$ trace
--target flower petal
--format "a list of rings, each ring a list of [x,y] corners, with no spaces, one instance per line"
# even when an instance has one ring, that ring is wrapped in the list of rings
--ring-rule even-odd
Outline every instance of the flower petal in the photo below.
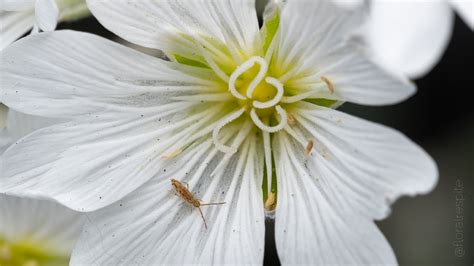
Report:
[[[289,0],[282,4],[280,23],[280,38],[275,57],[279,68],[284,73],[288,71],[295,65],[303,65],[309,61],[312,63],[318,58],[329,52],[334,48],[339,46],[350,35],[347,35],[359,27],[364,20],[365,16],[362,8],[356,8],[349,10],[339,7],[330,0],[310,1]]]
[[[53,202],[8,196],[0,195],[0,238],[12,242],[26,242],[39,245],[45,250],[59,256],[69,256],[78,238],[83,226],[85,217]]]
[[[38,129],[40,129],[60,122],[60,120],[40,117],[28,115],[23,114],[10,109],[6,111],[6,123],[4,129],[0,128],[0,155],[12,144],[16,141]]]
[[[0,190],[11,194],[51,198],[73,209],[81,211],[92,211],[117,201],[146,182],[158,172],[163,171],[169,162],[163,158],[167,153],[186,148],[203,136],[212,132],[212,126],[225,114],[226,105],[196,101],[175,101],[173,98],[216,90],[205,71],[190,69],[184,72],[173,69],[175,65],[141,53],[89,34],[64,31],[49,33],[43,33],[23,39],[6,49],[2,55],[1,99],[5,104],[22,112],[50,117],[73,118],[70,122],[39,130],[19,141],[8,149],[0,162],[1,180]],[[189,76],[193,73],[201,78]]]
[[[261,264],[263,260],[264,236],[264,214],[261,189],[263,170],[263,155],[253,134],[243,142],[242,149],[232,157],[225,169],[211,176],[222,157],[211,141],[205,141],[192,151],[183,155],[183,160],[172,167],[166,173],[157,176],[118,203],[91,214],[71,259],[71,265],[113,264],[122,265],[136,264],[140,265],[165,264]],[[187,183],[196,196],[206,202],[227,202],[223,205],[209,206],[201,206],[208,226],[206,230],[198,210],[174,195],[169,178],[174,178]]]
[[[332,99],[343,101],[347,101],[359,104],[370,105],[380,105],[395,104],[405,100],[411,96],[416,92],[416,85],[405,78],[384,70],[370,59],[368,57],[361,47],[354,43],[350,43],[323,57],[318,59],[321,67],[312,78],[323,77],[327,79],[332,83],[333,89],[324,89],[319,94],[321,98]]]
[[[451,3],[460,16],[470,28],[472,30],[474,30],[474,4],[472,0],[450,0]]]
[[[352,102],[360,104],[373,105],[381,105],[397,103],[411,96],[415,91],[415,86],[402,77],[396,76],[382,69],[367,56],[360,42],[350,38],[360,26],[365,18],[364,5],[359,5],[355,8],[351,9],[339,7],[330,1],[290,1],[282,7],[281,22],[281,38],[275,57],[276,66],[281,70],[277,75],[288,87],[296,88],[294,94],[303,93],[302,88],[307,87],[315,92],[313,97]],[[331,83],[326,86],[321,86],[324,82]]]
[[[91,34],[71,31],[56,31],[29,36],[17,42],[1,53],[0,60],[1,81],[0,101],[11,108],[27,114],[38,115],[48,117],[59,117],[68,118],[80,115],[85,115],[104,110],[122,112],[131,112],[141,108],[149,108],[169,101],[170,95],[174,96],[198,90],[207,91],[211,85],[204,73],[201,78],[195,78],[175,69],[175,65],[169,62],[140,53],[126,47]]]
[[[187,116],[193,109],[176,109],[166,110],[166,106],[155,114],[147,114],[143,117],[132,113],[128,115],[104,114],[94,114],[90,116],[39,130],[18,141],[5,152],[0,161],[0,192],[7,192],[12,195],[24,195],[42,198],[51,198],[75,210],[82,211],[91,211],[104,207],[122,198],[137,188],[159,172],[166,171],[168,165],[171,161],[165,158],[166,155],[180,149],[193,149],[192,144],[205,134],[209,134],[218,119],[215,115],[223,112],[217,107],[204,106],[207,112],[194,108],[195,114]]]
[[[275,154],[278,185],[278,203],[276,209],[275,233],[277,249],[282,265],[396,265],[396,259],[390,246],[385,238],[370,219],[356,214],[349,214],[342,212],[330,203],[328,198],[335,196],[334,194],[326,194],[321,188],[324,184],[320,183],[314,176],[309,174],[301,161],[295,161],[296,157],[302,158],[294,154],[295,150],[291,146],[289,137],[284,133],[279,133],[275,140],[277,149]]]
[[[0,0],[0,10],[11,11],[20,11],[35,7],[34,6],[35,0]]]
[[[6,125],[8,111],[8,107],[7,107],[1,103],[0,104],[0,130],[4,130],[3,129]]]
[[[35,18],[33,10],[29,10],[25,11],[15,12],[4,11],[0,11],[0,51],[12,43],[30,30],[33,26]]]
[[[443,0],[425,1],[390,1],[381,0],[372,2],[371,18],[368,25],[369,39],[370,44],[375,56],[379,58],[387,67],[395,71],[399,71],[413,78],[421,77],[431,70],[441,58],[450,40],[454,24],[454,15],[447,1]]]
[[[306,160],[303,155],[304,149],[301,144],[290,145],[293,162],[299,163],[298,167],[304,170],[306,175],[312,178],[312,182],[320,187],[321,192],[328,196],[328,202],[336,209],[346,214],[353,215],[357,214],[376,219],[382,219],[388,216],[391,203],[401,196],[406,195],[413,196],[430,192],[437,182],[438,174],[436,165],[432,158],[417,145],[395,130],[354,117],[335,110],[308,104],[300,104],[291,111],[299,125],[293,129],[299,134],[299,138],[305,140],[312,139],[314,143],[314,152]]]
[[[44,31],[51,31],[55,30],[59,17],[59,9],[57,5],[55,0],[36,0],[35,6],[35,10],[36,22],[39,28]]]
[[[213,41],[219,41],[226,43],[238,44],[237,48],[247,51],[251,50],[259,28],[255,8],[255,0],[223,0],[219,1],[207,0],[188,0],[132,1],[120,0],[116,1],[100,0],[87,0],[89,8],[94,15],[105,27],[126,40],[146,47],[160,49],[165,51],[177,49],[173,46],[177,39],[183,39],[184,35],[209,38]]]

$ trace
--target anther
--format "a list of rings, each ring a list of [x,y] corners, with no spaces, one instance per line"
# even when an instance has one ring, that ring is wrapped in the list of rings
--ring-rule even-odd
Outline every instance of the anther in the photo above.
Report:
[[[328,88],[332,95],[335,91],[335,88],[333,83],[328,78],[324,76],[322,76],[320,77],[323,82],[325,82]]]
[[[269,211],[271,211],[275,209],[276,201],[276,194],[272,192],[271,191],[268,195],[266,202],[265,200],[264,208]]]
[[[293,115],[289,113],[287,114],[288,116],[288,125],[293,126],[296,124],[296,121]]]
[[[306,157],[310,154],[312,150],[314,145],[314,141],[310,139],[307,144],[304,155]]]

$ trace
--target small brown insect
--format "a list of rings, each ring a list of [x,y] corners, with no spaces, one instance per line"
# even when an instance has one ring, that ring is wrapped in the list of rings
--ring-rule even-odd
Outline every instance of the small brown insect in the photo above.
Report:
[[[323,82],[325,82],[328,88],[332,95],[335,91],[335,89],[334,84],[326,77],[322,76],[320,77]]]
[[[200,213],[204,223],[206,229],[207,231],[207,224],[203,214],[200,207],[203,206],[216,205],[220,205],[225,204],[225,202],[213,203],[201,203],[199,199],[196,199],[186,186],[183,185],[183,183],[175,179],[171,179],[172,186],[174,187],[177,194],[176,195],[183,199],[186,203],[187,202],[198,209]]]
[[[306,157],[310,154],[312,150],[314,145],[314,141],[310,139],[308,142],[308,143],[305,150],[304,156]]]

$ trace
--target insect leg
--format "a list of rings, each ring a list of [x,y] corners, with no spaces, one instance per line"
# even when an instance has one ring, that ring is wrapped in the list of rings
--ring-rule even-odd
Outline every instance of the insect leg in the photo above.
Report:
[[[201,209],[200,207],[197,207],[200,213],[204,223],[206,229],[207,231],[207,224]]]
[[[222,205],[226,203],[227,202],[220,202],[216,203],[204,203],[200,205],[202,206],[217,205]]]
[[[169,192],[174,194],[176,196],[181,197],[174,191],[168,190]]]

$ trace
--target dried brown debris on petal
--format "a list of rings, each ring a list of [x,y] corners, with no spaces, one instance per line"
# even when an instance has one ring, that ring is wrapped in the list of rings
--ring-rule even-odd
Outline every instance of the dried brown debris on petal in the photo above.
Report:
[[[335,91],[335,89],[334,85],[331,80],[324,76],[321,76],[321,80],[326,83],[326,84],[328,88],[332,95]]]
[[[296,121],[293,115],[289,113],[288,114],[288,125],[293,126],[296,124]]]
[[[310,155],[314,146],[314,141],[310,139],[309,141],[308,139],[308,143],[305,150],[304,156],[306,157]]]

